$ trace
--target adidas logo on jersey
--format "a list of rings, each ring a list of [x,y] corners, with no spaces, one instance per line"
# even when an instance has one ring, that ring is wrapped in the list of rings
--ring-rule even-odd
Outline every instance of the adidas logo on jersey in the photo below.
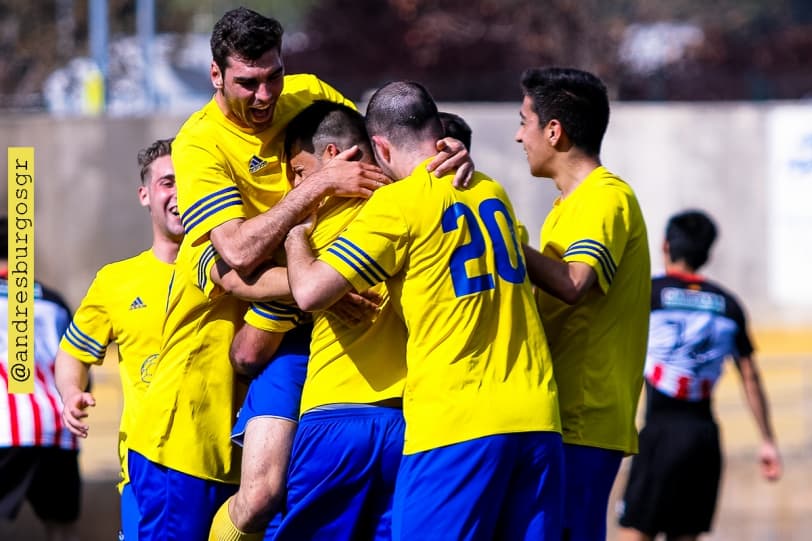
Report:
[[[249,170],[251,174],[255,173],[259,171],[269,164],[268,162],[254,155],[251,159],[249,163]]]
[[[146,308],[147,305],[144,303],[140,297],[136,297],[132,302],[129,309],[132,310],[143,308]]]

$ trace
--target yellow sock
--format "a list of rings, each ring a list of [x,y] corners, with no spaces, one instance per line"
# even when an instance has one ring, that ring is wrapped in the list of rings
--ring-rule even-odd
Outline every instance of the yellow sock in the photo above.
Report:
[[[239,530],[233,523],[230,517],[228,510],[230,497],[220,508],[216,513],[213,519],[209,535],[209,541],[261,541],[264,537],[264,532],[246,533]]]

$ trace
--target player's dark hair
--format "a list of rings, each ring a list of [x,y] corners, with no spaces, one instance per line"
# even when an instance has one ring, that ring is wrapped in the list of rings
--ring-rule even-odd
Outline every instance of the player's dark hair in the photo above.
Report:
[[[277,20],[262,15],[245,7],[239,7],[225,13],[214,25],[210,41],[212,58],[224,75],[230,55],[239,59],[252,61],[258,59],[268,51],[274,49],[281,50],[283,27]]]
[[[443,127],[444,136],[448,137],[452,137],[463,143],[466,149],[470,152],[471,148],[472,130],[465,120],[461,117],[453,113],[440,111],[439,117]]]
[[[174,138],[157,140],[146,148],[139,151],[137,158],[140,169],[141,184],[145,186],[149,172],[149,168],[154,161],[162,156],[171,155],[171,145]]]
[[[364,117],[357,111],[348,106],[330,101],[318,100],[313,103],[303,110],[287,125],[284,146],[284,155],[289,159],[293,146],[297,145],[303,150],[320,156],[329,143],[335,144],[342,151],[354,145],[358,145],[364,155],[373,156],[365,125]]]
[[[669,258],[674,262],[683,261],[694,270],[697,270],[707,262],[711,248],[717,237],[717,228],[713,220],[704,212],[697,210],[690,210],[673,215],[667,223],[665,237],[669,246]]]
[[[443,129],[435,101],[425,87],[418,83],[410,81],[390,82],[376,91],[371,97],[367,106],[366,119],[367,130],[370,136],[385,134],[394,145],[411,145],[427,138],[436,140],[442,137]]]
[[[571,68],[550,67],[526,69],[521,78],[521,86],[525,96],[532,98],[533,110],[539,117],[539,126],[544,127],[550,121],[554,119],[558,120],[572,143],[578,148],[593,156],[599,156],[602,140],[608,125],[609,117],[609,102],[606,86],[598,77],[588,72]]]

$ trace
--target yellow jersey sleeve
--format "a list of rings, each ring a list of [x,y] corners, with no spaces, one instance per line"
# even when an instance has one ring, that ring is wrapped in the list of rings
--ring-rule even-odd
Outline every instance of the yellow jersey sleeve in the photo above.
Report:
[[[582,191],[577,189],[569,196],[575,198],[575,211],[579,219],[567,221],[566,228],[559,227],[556,233],[557,248],[561,259],[567,262],[582,262],[592,267],[596,274],[601,291],[606,294],[612,284],[629,236],[628,220],[629,214],[629,202],[625,192],[609,184]],[[599,167],[586,178],[582,185],[589,186],[605,172],[604,168]],[[547,236],[542,229],[542,240]],[[555,222],[548,219],[544,224]]]
[[[408,237],[407,224],[392,201],[390,190],[378,189],[362,208],[351,225],[352,239],[342,234],[322,252],[319,258],[335,269],[350,282],[356,291],[362,292],[386,280],[398,271],[405,257]]]
[[[245,322],[253,327],[267,332],[278,333],[284,333],[295,328],[303,322],[303,313],[294,303],[286,303],[278,301],[270,302],[252,302],[244,318]]]

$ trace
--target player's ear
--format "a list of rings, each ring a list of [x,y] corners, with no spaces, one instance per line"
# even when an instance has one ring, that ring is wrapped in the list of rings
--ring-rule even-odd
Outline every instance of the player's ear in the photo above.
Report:
[[[212,60],[210,68],[210,75],[211,81],[215,89],[222,90],[224,85],[224,76],[216,62]]]
[[[391,148],[388,139],[380,135],[375,135],[371,137],[373,149],[376,159],[381,164],[389,164],[391,161]]]
[[[140,204],[144,207],[148,207],[150,202],[149,193],[145,185],[138,185],[138,196]]]
[[[328,143],[324,150],[323,157],[324,161],[331,159],[341,152],[338,148],[334,143]]]
[[[566,137],[561,124],[557,119],[552,119],[547,124],[542,131],[544,138],[548,141],[550,145],[554,147],[558,145],[562,138]]]

